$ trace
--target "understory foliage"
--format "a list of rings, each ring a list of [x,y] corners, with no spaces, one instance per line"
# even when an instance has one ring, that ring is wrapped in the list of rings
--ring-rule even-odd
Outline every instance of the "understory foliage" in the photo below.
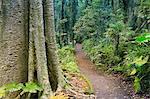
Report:
[[[140,10],[136,12],[135,16],[130,15],[129,16],[130,12],[128,12],[128,7],[124,8],[120,7],[123,6],[127,6],[121,2],[119,3],[118,7],[111,5],[112,2],[108,3],[101,0],[103,2],[97,2],[100,0],[94,0],[91,6],[87,7],[83,12],[85,14],[81,15],[81,16],[77,22],[74,27],[74,31],[76,34],[77,40],[81,41],[82,42],[83,40],[83,48],[92,61],[95,63],[98,68],[102,68],[105,70],[110,70],[115,72],[119,72],[123,74],[133,82],[133,86],[135,90],[136,93],[150,91],[150,38],[149,21],[150,23],[149,12],[149,7],[148,7],[150,3],[148,0],[141,0],[141,2],[135,2],[139,4],[136,8]],[[123,10],[127,10],[127,12],[125,11]],[[134,8],[131,9],[135,10]],[[131,2],[126,2],[129,3]],[[127,5],[130,6],[132,5]]]
[[[68,88],[73,90],[76,91],[77,91],[77,93],[83,94],[83,97],[85,93],[87,96],[92,94],[93,92],[93,88],[90,82],[85,76],[81,74],[75,58],[75,48],[74,50],[73,46],[69,45],[68,46],[62,47],[62,48],[58,50],[58,54],[61,61],[60,60],[62,70],[63,70],[64,75],[66,83],[65,88],[68,89]]]
[[[119,57],[114,54],[115,50],[114,46],[110,44],[106,44],[106,43],[104,44],[103,42],[99,42],[99,43],[98,45],[93,43],[95,42],[91,39],[87,40],[83,42],[84,47],[83,48],[86,52],[87,54],[90,58],[96,65],[96,66],[100,67],[104,69],[107,69],[113,65],[117,64],[117,62],[118,64],[120,60]]]
[[[88,39],[90,40],[85,40],[83,43],[83,48],[92,61],[95,63],[98,68],[102,68],[105,70],[112,70],[115,72],[120,72],[124,74],[125,76],[126,77],[131,78],[132,82],[133,80],[134,88],[136,93],[143,91],[149,90],[150,82],[150,57],[149,59],[150,53],[150,48],[146,43],[142,44],[138,42],[135,41],[134,43],[129,42],[129,43],[122,45],[119,46],[119,53],[118,55],[114,54],[116,53],[115,46],[113,43],[109,43],[105,41],[101,42],[102,39],[101,38],[99,42],[95,43],[96,42],[92,39]],[[140,42],[147,41],[142,38],[141,38]]]
[[[63,71],[67,71],[73,73],[78,73],[79,71],[77,64],[75,60],[74,53],[75,53],[75,49],[74,48],[70,46],[65,46],[67,47],[64,47],[58,50],[60,61],[61,59],[61,66]]]
[[[86,77],[81,74],[76,62],[75,55],[75,49],[71,46],[66,46],[59,49],[58,50],[58,54],[60,59],[61,67],[63,71],[64,78],[66,83],[65,82],[64,89],[62,89],[67,91],[65,92],[59,92],[59,91],[53,94],[49,99],[70,99],[69,96],[70,93],[72,96],[72,92],[69,91],[72,90],[78,94],[83,94],[85,96],[89,97],[93,92],[93,88],[89,81]],[[37,83],[32,82],[28,82],[26,83],[12,83],[4,85],[1,87],[0,88],[0,99],[7,98],[9,98],[9,95],[11,95],[17,92],[19,94],[13,99],[18,99],[27,97],[27,98],[31,99],[36,97],[33,96],[41,95],[43,93],[43,89],[42,86]],[[68,94],[67,92],[68,89]],[[76,85],[77,84],[79,85]]]
[[[15,99],[17,99],[23,97],[23,95],[28,94],[28,96],[32,96],[30,95],[38,92],[42,92],[43,91],[43,87],[42,89],[41,85],[37,84],[38,83],[29,82],[24,84],[22,83],[15,83],[7,84],[1,87],[0,88],[0,99],[3,98],[9,98],[9,95],[15,92],[20,92],[18,96],[17,95]]]

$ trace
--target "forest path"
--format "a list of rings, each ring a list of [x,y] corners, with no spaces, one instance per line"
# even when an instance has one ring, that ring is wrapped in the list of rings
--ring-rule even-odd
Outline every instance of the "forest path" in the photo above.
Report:
[[[103,73],[99,73],[94,67],[95,67],[93,63],[91,62],[82,49],[82,45],[81,44],[77,44],[76,47],[76,59],[80,70],[82,74],[84,74],[90,81],[93,86],[95,93],[95,94],[97,98],[95,99],[130,99],[128,95],[127,97],[126,91],[122,88],[120,83],[121,83],[119,79],[115,77],[111,76],[113,75],[108,75]]]

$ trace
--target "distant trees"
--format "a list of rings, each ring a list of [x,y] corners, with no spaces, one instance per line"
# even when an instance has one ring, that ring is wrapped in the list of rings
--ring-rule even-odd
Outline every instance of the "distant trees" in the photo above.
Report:
[[[57,42],[59,43],[60,47],[61,47],[70,43],[74,44],[74,36],[73,29],[72,29],[77,19],[78,11],[78,0],[65,0],[59,1],[61,0],[56,0],[55,3],[55,27],[57,34]]]
[[[109,24],[109,22],[113,20],[111,16],[116,13],[120,10],[119,14],[120,13],[121,13],[123,18],[122,21],[130,27],[137,33],[137,32],[141,32],[142,29],[148,29],[148,31],[150,27],[149,24],[149,4],[150,6],[149,0],[66,0],[58,1],[60,0],[55,0],[55,28],[57,32],[57,41],[61,47],[70,43],[74,44],[74,39],[78,39],[79,33],[76,34],[77,26],[78,28],[80,22],[79,21],[82,21],[81,23],[83,22],[81,19],[82,17],[82,19],[90,12],[89,9],[94,15],[98,14],[96,15],[98,16],[93,18],[97,20],[97,24],[96,24],[98,27],[96,29],[92,27],[95,31],[98,31],[105,32]],[[87,16],[91,17],[93,15],[87,15]],[[77,21],[78,26],[77,25],[75,26],[75,24]],[[75,27],[74,29],[76,30],[74,32],[73,27]],[[91,26],[92,24],[90,24],[91,21],[89,23]],[[88,31],[92,31],[90,30],[88,29]],[[85,31],[84,29],[83,33]],[[95,33],[98,34],[98,33],[99,32]],[[99,15],[99,19],[98,17]]]
[[[84,37],[88,35],[83,34],[86,32],[86,34],[95,33],[101,35],[102,33],[106,32],[108,27],[110,26],[108,25],[114,21],[118,21],[116,19],[122,20],[124,24],[128,25],[129,27],[137,33],[143,32],[140,30],[146,30],[144,29],[150,30],[149,20],[150,20],[148,16],[150,15],[149,12],[149,7],[148,7],[150,4],[149,0],[93,0],[89,6],[84,9],[81,6],[80,7],[82,11],[78,11],[81,12],[82,12],[78,21],[74,27],[76,33],[78,34],[82,33],[84,36],[81,37],[86,38]],[[89,0],[86,0],[78,5],[81,5],[82,3],[87,4],[85,3],[89,3]],[[89,18],[91,18],[90,21],[86,22]],[[96,19],[96,23],[95,21],[94,19]],[[97,25],[93,25],[93,23],[95,24]],[[92,30],[93,28],[93,32]],[[93,16],[94,15],[96,16]],[[95,27],[96,26],[98,27]],[[87,29],[84,29],[85,28]],[[97,30],[97,33],[96,32]]]
[[[65,45],[72,44],[73,46],[75,42],[74,42],[76,38],[73,28],[76,22],[83,13],[81,12],[85,9],[90,6],[91,6],[92,2],[92,0],[66,0],[58,1],[60,0],[55,0],[55,27],[57,34],[57,42],[59,43],[60,47],[64,46]]]
[[[78,37],[77,41],[83,42],[83,49],[86,51],[90,58],[98,67],[123,73],[125,75],[129,77],[133,82],[133,86],[135,90],[136,94],[137,93],[144,91],[148,91],[149,92],[150,81],[149,70],[150,70],[149,65],[150,57],[149,59],[150,54],[149,51],[150,39],[149,34],[150,36],[150,10],[149,5],[150,7],[150,1],[148,0],[92,0],[92,3],[84,9],[81,6],[82,10],[80,16],[74,27],[74,31]]]
[[[149,8],[150,4],[149,0],[117,0],[119,1],[115,0],[111,0],[113,1],[110,1],[110,3],[114,9],[115,12],[116,9],[120,9],[121,7],[122,12],[124,15],[124,22],[129,24],[129,26],[131,26],[133,30],[136,30],[136,32],[140,32],[138,31],[139,29],[142,30],[139,28],[144,28],[144,27],[148,29],[148,22],[146,21],[150,20],[148,17],[150,15],[149,13],[150,9]],[[116,6],[117,5],[119,6]]]

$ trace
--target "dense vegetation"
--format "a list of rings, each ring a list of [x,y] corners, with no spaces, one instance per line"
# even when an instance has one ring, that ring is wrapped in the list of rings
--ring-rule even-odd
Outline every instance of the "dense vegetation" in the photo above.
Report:
[[[121,72],[124,76],[133,81],[133,85],[136,93],[150,90],[150,57],[149,59],[150,51],[149,53],[150,47],[150,24],[149,26],[150,20],[150,1],[148,0],[90,0],[81,0],[74,2],[74,0],[64,0],[61,2],[57,0],[56,7],[62,9],[60,10],[56,9],[56,12],[61,12],[61,18],[56,16],[57,27],[61,24],[61,28],[55,28],[58,34],[57,36],[57,40],[60,46],[61,45],[73,44],[75,39],[77,43],[78,42],[82,42],[84,49],[87,53],[91,60],[95,63],[97,67],[102,68],[105,70],[110,70],[116,72]],[[60,38],[65,39],[60,42]],[[63,10],[64,14],[63,15],[61,11]],[[65,29],[64,31],[60,29]]]
[[[67,96],[79,94],[79,98],[82,96],[91,98],[95,98],[95,96],[90,96],[93,94],[93,90],[92,86],[86,77],[81,74],[76,62],[75,53],[75,46],[77,43],[81,43],[86,54],[99,70],[117,74],[122,77],[127,81],[130,81],[136,94],[150,93],[150,0],[1,0],[0,3],[0,98],[8,97],[9,98],[36,98],[47,99],[50,97],[51,99],[60,98],[70,98]]]
[[[58,50],[58,54],[60,59],[61,67],[62,68],[66,83],[64,87],[65,87],[66,91],[66,92],[64,92],[66,95],[68,94],[67,98],[64,99],[66,99],[70,98],[68,97],[70,95],[75,95],[73,96],[77,95],[76,98],[86,98],[91,96],[92,93],[93,95],[93,88],[90,82],[84,75],[80,73],[79,66],[78,68],[75,56],[75,49],[71,46],[66,46]],[[71,92],[67,92],[67,89],[69,91]],[[78,92],[78,96],[77,94]]]

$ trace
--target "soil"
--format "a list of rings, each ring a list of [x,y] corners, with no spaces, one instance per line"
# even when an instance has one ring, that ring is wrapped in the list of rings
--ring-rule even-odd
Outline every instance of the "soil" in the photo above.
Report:
[[[104,72],[100,72],[95,69],[96,66],[94,65],[86,55],[82,49],[82,45],[81,44],[77,44],[76,47],[76,57],[77,63],[82,74],[84,74],[90,81],[94,89],[96,97],[96,99],[131,99],[127,93],[126,89],[125,91],[124,89],[119,78],[115,77],[111,75],[105,74]]]

